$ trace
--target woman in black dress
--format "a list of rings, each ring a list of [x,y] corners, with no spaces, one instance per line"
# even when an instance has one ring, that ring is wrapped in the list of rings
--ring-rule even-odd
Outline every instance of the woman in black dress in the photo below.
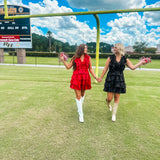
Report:
[[[107,92],[107,100],[106,98],[107,105],[110,111],[112,111],[112,121],[116,121],[116,115],[118,107],[120,96],[121,93],[126,93],[126,86],[123,71],[125,69],[125,65],[126,65],[132,70],[133,70],[144,64],[146,64],[145,60],[140,61],[140,62],[135,65],[132,64],[129,59],[124,56],[124,47],[122,43],[116,43],[114,47],[114,54],[108,57],[104,68],[100,78],[99,77],[98,82],[101,82],[104,76],[108,69],[110,69],[109,70],[106,77],[103,91]],[[114,95],[114,102],[113,109],[111,105],[112,104],[110,104],[113,98]]]

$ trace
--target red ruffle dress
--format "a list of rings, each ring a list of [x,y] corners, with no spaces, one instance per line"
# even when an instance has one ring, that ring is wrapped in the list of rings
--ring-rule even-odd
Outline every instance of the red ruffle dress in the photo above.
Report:
[[[90,56],[86,54],[84,55],[84,59],[82,62],[80,58],[77,58],[74,60],[76,64],[76,68],[73,72],[73,74],[71,78],[70,84],[70,88],[78,90],[84,90],[91,89],[91,77],[90,77],[88,69],[89,69],[89,60]]]

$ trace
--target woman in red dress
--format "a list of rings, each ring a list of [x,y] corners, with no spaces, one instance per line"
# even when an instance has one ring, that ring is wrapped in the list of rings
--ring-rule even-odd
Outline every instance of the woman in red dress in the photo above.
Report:
[[[72,67],[73,67],[73,74],[71,78],[70,84],[70,88],[73,89],[74,89],[76,96],[76,100],[79,116],[79,120],[80,122],[84,122],[83,113],[83,109],[82,105],[84,100],[85,94],[85,90],[90,89],[91,89],[91,78],[89,74],[89,71],[93,77],[97,80],[97,78],[92,68],[91,58],[90,57],[87,53],[87,45],[83,44],[80,44],[77,49],[75,54],[71,60],[69,64],[66,62],[63,56],[61,57],[60,57],[66,68],[69,69]]]

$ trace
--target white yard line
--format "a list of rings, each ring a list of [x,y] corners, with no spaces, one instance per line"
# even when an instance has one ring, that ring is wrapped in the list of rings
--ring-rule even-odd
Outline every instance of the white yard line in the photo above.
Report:
[[[48,67],[61,68],[65,68],[65,66],[63,65],[42,65],[36,64],[38,65],[34,64],[14,64],[0,63],[0,65],[13,66],[22,66],[37,67]],[[160,71],[160,69],[146,68],[138,68],[135,70],[144,71]],[[105,67],[98,67],[99,69],[103,69]],[[131,70],[129,68],[125,68],[127,70]],[[95,68],[95,66],[92,67]]]

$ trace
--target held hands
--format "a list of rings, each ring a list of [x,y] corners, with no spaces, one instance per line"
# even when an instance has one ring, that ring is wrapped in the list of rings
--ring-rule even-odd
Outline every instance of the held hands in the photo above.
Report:
[[[102,80],[102,78],[100,77],[97,78],[97,77],[94,79],[98,80],[96,81],[100,83]]]

